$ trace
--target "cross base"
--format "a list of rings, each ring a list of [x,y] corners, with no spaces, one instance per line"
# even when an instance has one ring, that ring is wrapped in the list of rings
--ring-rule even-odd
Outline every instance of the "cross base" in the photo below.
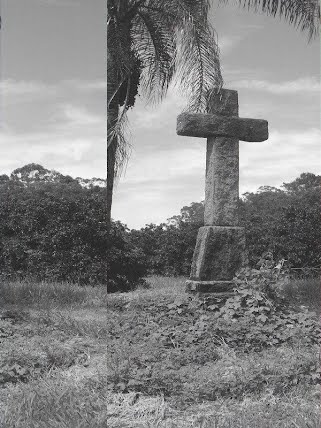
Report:
[[[193,292],[210,293],[232,293],[234,285],[233,278],[238,270],[247,264],[247,256],[245,248],[245,230],[243,227],[221,226],[204,226],[199,229],[198,235],[193,257],[190,279],[187,283],[187,291]]]
[[[192,293],[215,293],[219,297],[229,297],[234,294],[233,289],[236,285],[231,281],[204,281],[186,280],[186,291]]]

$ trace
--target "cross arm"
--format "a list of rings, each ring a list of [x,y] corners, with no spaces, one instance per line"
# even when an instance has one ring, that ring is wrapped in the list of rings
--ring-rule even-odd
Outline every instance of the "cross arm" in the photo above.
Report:
[[[240,118],[236,116],[225,116],[209,114],[194,113],[181,113],[177,119],[177,134],[183,136],[201,137],[205,138],[212,137],[235,137],[241,140],[251,142],[258,142],[268,140],[268,123],[266,120],[256,119]]]

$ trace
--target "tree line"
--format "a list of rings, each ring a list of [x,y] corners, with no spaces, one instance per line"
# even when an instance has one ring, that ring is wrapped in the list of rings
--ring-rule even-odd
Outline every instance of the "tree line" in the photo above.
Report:
[[[31,164],[16,170],[10,176],[0,175],[0,278],[67,281],[83,284],[108,284],[109,291],[126,290],[133,288],[149,274],[183,276],[189,275],[198,230],[203,224],[204,206],[202,202],[194,202],[182,208],[179,215],[174,216],[161,224],[149,224],[139,230],[130,230],[119,221],[113,221],[108,235],[106,223],[106,186],[97,186],[98,179],[90,180],[77,179],[47,170],[39,165]],[[254,268],[264,251],[272,252],[275,260],[285,258],[293,267],[319,267],[321,260],[320,177],[311,173],[304,173],[292,182],[283,184],[282,188],[262,187],[256,192],[244,194],[239,203],[240,225],[246,227],[246,239],[250,265]]]

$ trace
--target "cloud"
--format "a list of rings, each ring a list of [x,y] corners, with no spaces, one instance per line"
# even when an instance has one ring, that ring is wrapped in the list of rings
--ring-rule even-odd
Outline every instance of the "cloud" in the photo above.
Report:
[[[7,79],[0,82],[1,99],[3,110],[1,129],[10,128],[20,132],[24,132],[28,133],[32,131],[40,132],[44,129],[55,127],[59,125],[59,123],[63,125],[67,122],[76,126],[100,125],[103,120],[105,122],[102,126],[106,127],[106,103],[105,105],[106,92],[103,90],[105,82],[98,80],[91,80],[59,81],[55,83],[44,83],[40,81],[25,81],[21,80]]]
[[[76,88],[87,91],[94,91],[98,90],[98,91],[107,89],[107,80],[101,80],[87,81],[83,81],[77,80],[79,81],[73,81]]]
[[[10,173],[14,169],[33,162],[41,164],[45,167],[52,168],[71,175],[91,178],[95,176],[105,177],[106,173],[106,140],[104,135],[87,136],[83,136],[72,134],[66,130],[66,132],[34,133],[18,135],[13,132],[0,132],[0,150],[2,154],[0,161],[0,167],[1,173]]]
[[[232,36],[225,36],[219,37],[218,42],[219,47],[221,55],[222,56],[227,55],[241,42],[244,37],[244,36],[239,35],[236,35]]]
[[[36,81],[25,81],[21,80],[19,81],[12,79],[0,80],[0,90],[1,96],[7,97],[6,102],[9,98],[16,97],[20,97],[22,98],[26,96],[34,95],[43,96],[47,96],[55,94],[55,87],[52,85],[46,84],[42,82]]]
[[[29,81],[10,79],[3,80],[0,80],[0,90],[1,96],[7,97],[6,102],[13,97],[19,97],[22,102],[24,97],[35,96],[46,96],[44,97],[63,95],[68,91],[90,92],[103,91],[107,89],[107,82],[104,80],[82,80],[76,79],[64,80],[51,84],[38,81]]]
[[[58,108],[61,112],[57,115],[56,122],[59,118],[60,126],[66,122],[71,126],[84,126],[101,124],[102,120],[104,120],[104,126],[106,126],[106,118],[103,119],[99,116],[92,113],[82,106],[76,106],[70,103],[60,105]]]
[[[255,191],[259,186],[264,185],[280,186],[284,182],[290,181],[297,177],[303,172],[320,173],[321,167],[320,162],[321,152],[320,143],[321,133],[319,129],[312,128],[308,130],[299,132],[283,132],[273,131],[266,142],[258,143],[240,143],[240,163],[241,193],[248,191]]]
[[[75,89],[81,91],[103,91],[107,89],[107,80],[105,79],[89,80],[73,79],[69,79],[61,82],[61,86],[65,86],[68,88]]]
[[[62,81],[55,84],[46,84],[34,81],[17,81],[11,79],[0,82],[1,92],[5,95],[2,99],[3,111],[0,133],[0,150],[1,154],[0,165],[1,173],[9,173],[14,169],[22,166],[27,163],[35,162],[70,175],[85,177],[99,176],[104,177],[106,173],[106,143],[107,137],[104,94],[101,98],[97,92],[81,91],[70,83]],[[86,81],[85,84],[96,86],[97,81]]]
[[[251,90],[256,90],[260,91],[267,92],[279,95],[289,94],[306,93],[310,94],[312,93],[319,94],[321,87],[320,82],[314,77],[307,77],[290,81],[280,82],[271,82],[264,80],[238,80],[231,82],[236,88],[245,88]]]
[[[205,165],[205,151],[206,145],[198,140],[187,146],[177,146],[169,150],[164,150],[160,147],[154,147],[154,150],[146,153],[144,157],[140,156],[142,152],[138,153],[133,153],[126,171],[126,174],[121,181],[127,185],[149,185],[157,181],[158,183],[171,182],[173,186],[177,179],[182,179],[194,174],[203,174]]]
[[[42,4],[46,4],[52,6],[74,6],[78,5],[77,2],[79,0],[73,0],[75,1],[69,0],[38,0],[38,2]]]
[[[171,126],[175,132],[176,124],[176,117],[187,105],[186,99],[178,93],[177,89],[171,89],[165,99],[160,103],[155,106],[149,106],[146,108],[142,101],[138,100],[137,104],[133,110],[129,111],[128,117],[129,117],[130,126],[134,126],[136,131],[145,130],[156,130]]]

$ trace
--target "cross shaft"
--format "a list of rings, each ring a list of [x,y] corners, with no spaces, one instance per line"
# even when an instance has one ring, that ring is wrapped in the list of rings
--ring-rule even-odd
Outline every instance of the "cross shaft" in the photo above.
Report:
[[[248,141],[265,141],[268,137],[268,122],[264,120],[238,118],[238,91],[222,89],[220,93],[212,95],[209,104],[208,114],[198,114],[182,113],[177,120],[177,134],[180,135],[207,138],[206,166],[205,205],[204,224],[210,226],[238,226],[239,174],[239,140]]]

